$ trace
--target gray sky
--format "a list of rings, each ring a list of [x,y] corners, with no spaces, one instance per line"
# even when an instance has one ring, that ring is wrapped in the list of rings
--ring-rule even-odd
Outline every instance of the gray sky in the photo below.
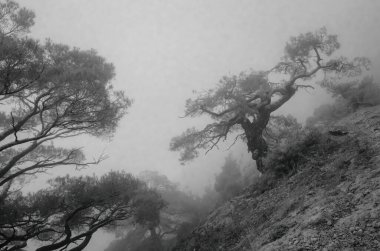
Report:
[[[170,139],[179,134],[188,127],[202,124],[203,120],[179,119],[183,112],[185,100],[192,95],[192,90],[210,89],[223,75],[235,74],[248,69],[265,70],[274,66],[282,54],[284,46],[289,37],[304,32],[313,31],[323,26],[327,26],[328,32],[337,34],[342,46],[340,53],[350,56],[367,56],[373,61],[375,70],[380,68],[380,14],[380,0],[326,0],[316,1],[294,0],[262,1],[256,0],[113,0],[109,1],[95,0],[23,0],[18,2],[36,12],[36,23],[32,30],[31,36],[41,39],[50,38],[54,41],[85,49],[94,48],[109,61],[114,63],[117,75],[113,82],[116,89],[122,89],[135,101],[128,114],[121,123],[113,140],[106,142],[88,137],[70,140],[70,144],[83,146],[89,158],[104,151],[110,157],[98,166],[81,172],[102,174],[113,169],[122,169],[136,174],[145,169],[159,170],[175,181],[180,181],[195,191],[200,191],[204,183],[210,183],[215,172],[223,162],[227,151],[212,152],[185,166],[181,166],[178,161],[178,153],[168,152]],[[317,91],[300,93],[281,110],[287,113],[291,113],[302,120],[327,96]],[[245,146],[238,145],[233,151],[242,153],[241,158],[247,158]],[[65,174],[68,169],[55,170],[54,174]]]
[[[110,157],[97,167],[86,170],[85,172],[102,174],[112,169],[123,169],[134,174],[146,169],[159,170],[175,180],[180,180],[194,189],[201,188],[195,183],[210,180],[210,176],[221,164],[226,151],[212,152],[183,167],[178,164],[178,153],[168,152],[169,139],[193,125],[201,125],[203,120],[179,119],[183,112],[185,100],[192,95],[192,90],[200,90],[212,87],[223,75],[236,73],[249,69],[265,70],[276,64],[289,37],[326,26],[329,32],[338,34],[342,44],[341,53],[347,55],[371,57],[375,67],[379,69],[380,47],[380,36],[378,31],[380,23],[380,2],[375,0],[359,1],[352,0],[330,1],[265,1],[189,0],[185,1],[167,0],[158,1],[150,0],[114,0],[110,1],[94,0],[21,0],[19,4],[35,10],[37,18],[31,35],[42,40],[49,37],[54,41],[85,49],[94,48],[109,61],[115,64],[117,75],[113,83],[116,88],[124,90],[135,101],[111,142],[106,142],[91,138],[70,140],[70,142],[84,147],[88,157],[96,156],[103,151]],[[321,100],[321,96],[316,92],[300,94],[282,110],[303,120]],[[61,168],[53,173],[66,173]]]

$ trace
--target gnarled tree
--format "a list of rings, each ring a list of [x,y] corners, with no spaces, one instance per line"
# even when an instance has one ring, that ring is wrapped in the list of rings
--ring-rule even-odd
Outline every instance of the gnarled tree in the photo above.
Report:
[[[190,160],[198,156],[200,148],[210,150],[217,146],[220,142],[226,139],[228,135],[236,133],[236,139],[240,138],[246,141],[248,149],[256,163],[259,171],[264,172],[265,170],[262,160],[266,156],[268,149],[267,141],[263,133],[269,122],[271,114],[293,97],[299,88],[312,87],[305,83],[321,72],[325,74],[325,80],[335,76],[341,77],[346,76],[350,77],[361,73],[363,67],[367,68],[370,62],[364,58],[356,58],[351,61],[343,57],[332,58],[332,55],[340,46],[336,35],[329,35],[324,27],[313,33],[302,34],[296,37],[292,37],[285,47],[285,54],[277,65],[268,71],[254,71],[234,76],[222,78],[216,88],[200,93],[196,98],[187,100],[186,105],[185,116],[191,117],[207,115],[214,121],[201,130],[193,128],[187,130],[181,135],[173,138],[170,145],[171,150],[181,152],[180,161]]]

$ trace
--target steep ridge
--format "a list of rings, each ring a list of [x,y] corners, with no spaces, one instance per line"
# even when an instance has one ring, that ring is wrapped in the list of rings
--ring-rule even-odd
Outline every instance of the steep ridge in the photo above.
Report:
[[[274,181],[264,179],[260,184],[255,184],[245,190],[243,194],[234,198],[212,212],[203,223],[196,228],[188,238],[180,242],[174,250],[204,251],[221,250],[258,250],[262,251],[279,250],[380,250],[380,106],[361,109],[354,113],[336,122],[334,126],[324,129],[323,135],[326,139],[322,145],[310,147],[304,157],[305,160],[295,173]],[[346,132],[341,134],[333,133],[337,130]]]

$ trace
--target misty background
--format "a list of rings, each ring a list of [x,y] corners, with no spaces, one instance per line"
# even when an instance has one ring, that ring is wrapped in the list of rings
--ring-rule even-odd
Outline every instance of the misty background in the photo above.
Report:
[[[219,172],[225,158],[230,152],[223,148],[211,152],[184,166],[178,161],[178,153],[169,151],[169,140],[191,126],[201,126],[206,123],[202,119],[181,119],[184,109],[185,100],[193,95],[192,91],[212,88],[222,76],[236,74],[245,70],[266,70],[274,66],[283,52],[283,47],[289,37],[325,26],[330,34],[337,34],[342,46],[338,53],[348,57],[365,56],[371,60],[373,69],[380,69],[380,35],[378,31],[380,22],[380,2],[375,0],[357,1],[353,0],[329,1],[243,1],[209,0],[175,1],[115,0],[106,2],[99,0],[68,0],[64,1],[40,0],[19,0],[20,5],[32,9],[36,14],[35,24],[32,28],[30,36],[42,40],[50,38],[55,42],[86,49],[94,48],[102,56],[115,65],[117,75],[113,81],[114,88],[122,90],[135,101],[121,122],[112,140],[107,139],[101,140],[87,136],[74,138],[59,144],[81,146],[89,160],[103,153],[109,157],[99,164],[74,173],[70,168],[56,168],[28,184],[27,189],[31,191],[40,188],[47,179],[68,173],[72,175],[94,174],[101,175],[113,170],[125,170],[136,175],[145,170],[155,170],[168,176],[170,180],[179,183],[181,187],[196,194],[202,194],[205,187],[213,185],[215,174]],[[295,97],[280,109],[278,113],[291,114],[302,122],[323,102],[331,102],[329,97],[322,89],[299,91]],[[112,239],[111,235],[100,233],[101,238],[94,237],[86,250],[103,250],[109,243],[102,238]],[[245,144],[236,144],[232,149],[234,156],[244,163],[250,160]]]

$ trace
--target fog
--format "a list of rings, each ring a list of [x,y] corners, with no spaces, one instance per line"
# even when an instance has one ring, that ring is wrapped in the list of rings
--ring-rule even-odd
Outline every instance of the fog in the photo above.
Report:
[[[207,118],[191,119],[180,118],[184,113],[185,100],[193,95],[192,91],[212,88],[222,76],[235,74],[248,69],[268,70],[279,61],[285,44],[289,37],[325,26],[330,34],[337,34],[342,46],[338,53],[347,56],[366,56],[372,61],[373,69],[380,69],[380,35],[378,31],[380,23],[380,2],[376,0],[358,1],[354,0],[316,1],[254,1],[196,0],[180,1],[114,0],[110,1],[92,0],[32,0],[20,0],[20,4],[35,11],[36,22],[31,31],[31,36],[43,40],[50,37],[53,41],[85,49],[93,48],[116,66],[116,76],[113,82],[115,89],[122,89],[135,101],[119,126],[113,138],[101,140],[87,136],[79,137],[58,143],[69,146],[82,146],[88,159],[95,158],[103,153],[109,157],[98,165],[74,172],[69,168],[57,168],[36,180],[31,180],[27,187],[31,191],[40,188],[45,180],[54,176],[69,173],[74,175],[91,174],[101,175],[111,170],[123,170],[135,174],[147,169],[156,170],[168,176],[172,181],[180,183],[181,187],[196,194],[202,194],[204,187],[213,184],[215,174],[219,171],[225,157],[232,151],[236,157],[244,162],[250,161],[250,157],[244,144],[238,142],[229,152],[226,147],[212,151],[185,165],[180,165],[178,153],[169,151],[169,140],[189,127],[206,125]],[[277,112],[283,114],[291,114],[302,122],[322,103],[331,101],[330,96],[318,87],[314,90],[302,90]],[[102,250],[109,244],[101,238],[95,236],[86,250]]]

